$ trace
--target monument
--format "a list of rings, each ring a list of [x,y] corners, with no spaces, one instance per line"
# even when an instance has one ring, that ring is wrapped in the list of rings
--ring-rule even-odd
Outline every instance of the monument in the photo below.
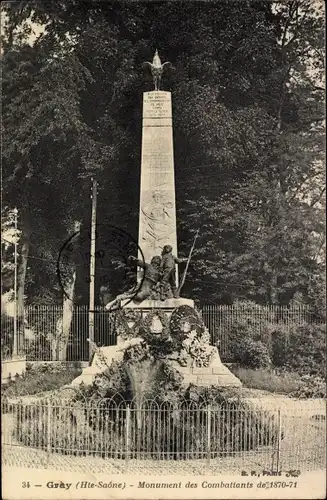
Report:
[[[150,262],[154,256],[161,255],[164,247],[168,245],[172,247],[172,254],[176,257],[178,252],[177,245],[176,212],[173,137],[172,103],[171,92],[160,90],[160,84],[164,70],[171,65],[167,62],[162,65],[157,49],[152,63],[147,62],[142,65],[151,69],[154,82],[155,90],[143,93],[142,137],[140,196],[139,221],[139,244],[141,248],[146,262]],[[170,301],[172,294],[168,294],[164,304],[156,304],[153,300],[157,294],[153,294],[149,301],[142,303],[142,307],[151,309],[155,307],[172,309],[182,304],[195,305],[191,299],[185,299]],[[176,284],[178,284],[178,269],[176,265]]]
[[[176,220],[175,182],[173,144],[173,121],[171,92],[160,90],[160,83],[165,69],[169,67],[170,63],[162,64],[157,50],[152,63],[146,62],[143,67],[151,69],[155,90],[143,93],[142,138],[139,221],[139,247],[141,247],[146,265],[142,264],[141,255],[137,261],[139,267],[138,280],[140,280],[142,269],[146,273],[146,282],[151,284],[151,276],[156,275],[151,291],[148,285],[139,292],[140,300],[132,299],[128,292],[119,296],[107,306],[108,310],[117,304],[126,314],[130,311],[138,311],[142,317],[151,316],[153,323],[153,334],[161,333],[162,329],[161,320],[167,321],[176,316],[176,311],[182,310],[184,317],[181,328],[187,333],[188,314],[192,319],[195,330],[189,327],[194,338],[197,322],[193,299],[180,297],[177,290],[178,278],[178,263],[186,259],[178,259]],[[179,355],[171,356],[170,364],[182,374],[186,384],[202,385],[239,386],[240,382],[221,362],[217,347],[210,346],[208,333],[201,331],[201,339],[207,338],[207,345],[202,345],[202,357],[207,360],[204,366],[195,366],[190,357],[181,364]],[[137,337],[126,339],[126,337],[117,335],[117,346],[101,347],[101,356],[95,355],[91,365],[74,381],[74,385],[91,382],[96,374],[104,370],[98,359],[106,357],[107,365],[113,361],[122,360],[124,349],[131,345],[139,343],[143,340]],[[158,270],[161,271],[161,284],[158,278]],[[185,310],[189,312],[185,315]]]

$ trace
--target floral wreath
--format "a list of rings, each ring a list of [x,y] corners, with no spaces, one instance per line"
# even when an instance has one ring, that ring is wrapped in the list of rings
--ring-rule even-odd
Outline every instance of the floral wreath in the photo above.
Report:
[[[122,309],[116,313],[115,320],[115,328],[117,336],[121,336],[124,339],[133,338],[138,336],[140,327],[142,320],[142,313],[140,310]],[[133,321],[135,323],[130,327],[128,323]]]
[[[180,306],[174,310],[171,316],[170,321],[170,328],[171,334],[173,338],[176,343],[181,345],[187,335],[183,330],[183,325],[185,322],[189,322],[190,330],[196,330],[199,334],[202,330],[203,326],[201,324],[201,319],[198,314],[197,311],[189,306]]]
[[[215,347],[210,345],[210,336],[208,330],[205,328],[202,332],[198,333],[196,329],[192,330],[182,343],[182,347],[179,355],[178,360],[182,366],[187,366],[190,360],[193,366],[202,367],[208,367],[210,364],[215,354]]]
[[[145,316],[142,320],[140,325],[139,332],[140,336],[149,344],[151,344],[151,340],[155,338],[159,338],[162,340],[170,340],[170,335],[169,320],[164,312],[158,309],[154,309]],[[151,332],[151,327],[154,317],[158,317],[163,327],[161,332],[157,334]]]

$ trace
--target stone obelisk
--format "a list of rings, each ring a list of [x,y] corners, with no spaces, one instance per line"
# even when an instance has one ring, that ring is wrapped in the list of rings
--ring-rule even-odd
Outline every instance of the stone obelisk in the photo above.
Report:
[[[142,249],[145,260],[149,262],[153,256],[161,254],[163,246],[168,244],[172,246],[174,255],[177,255],[176,209],[175,200],[175,189],[173,143],[172,103],[171,93],[159,90],[160,78],[166,64],[162,65],[157,50],[152,63],[147,63],[151,68],[155,86],[155,91],[144,92],[143,97],[142,144],[140,194],[139,229],[139,245]]]
[[[168,244],[173,247],[173,253],[177,255],[176,215],[173,147],[172,110],[171,93],[163,91],[153,91],[143,93],[142,153],[141,165],[140,209],[139,220],[139,244],[143,252],[146,261],[150,261],[153,256],[160,255],[164,245]]]

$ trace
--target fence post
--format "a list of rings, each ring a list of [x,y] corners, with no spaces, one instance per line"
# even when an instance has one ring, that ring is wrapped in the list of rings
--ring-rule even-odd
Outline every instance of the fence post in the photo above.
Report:
[[[207,408],[207,466],[210,466],[211,452],[211,405],[209,404]]]
[[[281,450],[282,430],[282,424],[281,411],[282,410],[278,409],[277,420],[277,447],[276,466],[276,472],[278,473],[280,468]]]
[[[130,407],[131,406],[127,405],[126,410],[126,416],[125,435],[125,472],[129,471],[128,470],[129,464],[130,442]]]
[[[51,402],[49,398],[47,401],[47,467],[49,466],[51,454]]]

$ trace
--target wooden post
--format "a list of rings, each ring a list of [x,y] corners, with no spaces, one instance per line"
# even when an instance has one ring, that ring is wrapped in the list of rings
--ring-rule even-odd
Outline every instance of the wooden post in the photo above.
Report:
[[[89,337],[90,341],[89,346],[89,359],[91,362],[92,353],[92,349],[91,342],[95,342],[94,341],[94,317],[95,277],[95,262],[96,240],[96,221],[97,199],[97,181],[92,178],[92,195],[91,197],[92,201],[91,224],[91,230],[90,253],[90,275],[89,298]]]

